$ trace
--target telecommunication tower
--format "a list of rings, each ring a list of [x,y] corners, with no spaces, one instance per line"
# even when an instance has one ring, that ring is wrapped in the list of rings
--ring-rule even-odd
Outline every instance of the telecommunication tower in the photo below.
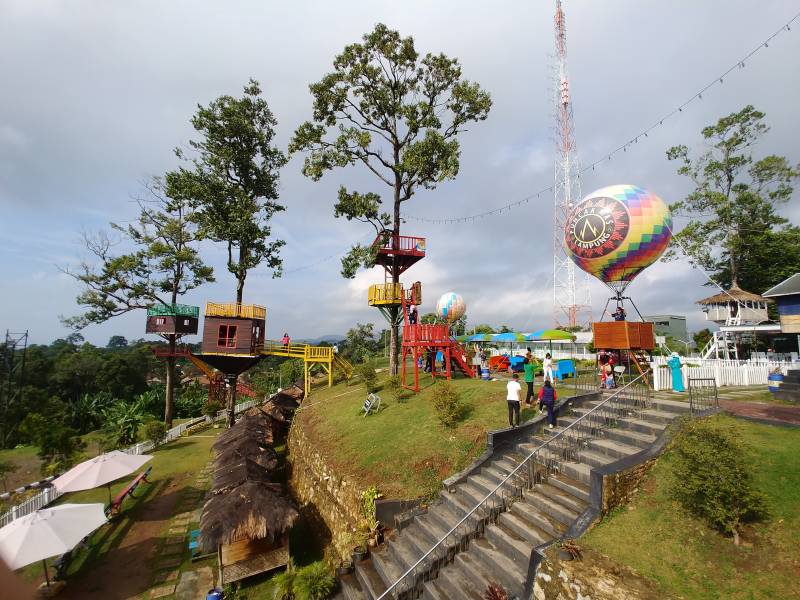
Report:
[[[556,326],[581,327],[591,322],[591,301],[588,283],[588,275],[578,275],[577,282],[575,265],[564,249],[564,229],[567,218],[574,204],[581,200],[580,169],[576,149],[566,56],[566,26],[561,0],[556,0],[555,31],[557,70],[554,89],[556,114],[556,160],[554,174],[553,286],[553,319]]]
[[[2,360],[0,364],[0,442],[3,448],[13,429],[10,425],[9,413],[21,398],[25,380],[25,363],[28,338],[28,330],[18,333],[7,330],[4,344],[1,350]]]

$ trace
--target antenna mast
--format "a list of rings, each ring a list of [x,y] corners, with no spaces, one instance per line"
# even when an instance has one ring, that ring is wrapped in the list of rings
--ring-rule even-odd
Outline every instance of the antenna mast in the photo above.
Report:
[[[556,129],[556,161],[554,173],[553,287],[553,319],[556,326],[581,327],[591,322],[591,302],[588,284],[588,275],[581,275],[576,289],[575,265],[565,251],[563,237],[567,218],[574,204],[581,200],[580,169],[576,149],[566,56],[566,26],[561,0],[556,0],[555,33],[557,68],[557,81],[555,87]]]

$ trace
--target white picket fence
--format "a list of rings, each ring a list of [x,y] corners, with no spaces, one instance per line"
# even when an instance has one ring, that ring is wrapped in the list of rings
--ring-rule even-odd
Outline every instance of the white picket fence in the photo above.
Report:
[[[732,360],[690,358],[685,359],[682,371],[685,388],[688,384],[688,378],[706,378],[715,379],[717,387],[730,386],[743,386],[764,385],[768,384],[768,375],[776,369],[780,369],[785,376],[787,369],[800,368],[800,363],[793,363],[781,361],[745,360],[740,361]],[[672,378],[671,369],[666,367],[667,357],[654,357],[650,364],[653,371],[653,385],[655,390],[672,389]]]
[[[44,487],[42,491],[18,505],[13,506],[10,510],[0,516],[0,528],[16,519],[36,511],[51,503],[61,495],[54,487]],[[225,420],[227,411],[223,410],[217,413],[212,420],[205,416],[196,418],[173,427],[166,432],[164,443],[170,442],[179,438],[190,428],[204,421],[216,422],[221,420]],[[127,448],[120,450],[128,454],[140,455],[154,449],[155,445],[150,441],[144,441]],[[236,405],[236,415],[260,404],[259,400],[250,400]]]

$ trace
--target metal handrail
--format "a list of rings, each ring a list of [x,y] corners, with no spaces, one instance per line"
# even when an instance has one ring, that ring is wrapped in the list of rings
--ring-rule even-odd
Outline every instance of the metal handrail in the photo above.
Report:
[[[699,378],[687,377],[689,395],[690,413],[694,414],[699,411],[719,408],[718,390],[715,378]],[[713,393],[698,393],[700,389],[705,390],[713,390]],[[693,383],[698,384],[700,385],[693,385]],[[706,401],[710,398],[710,402]]]
[[[577,426],[599,410],[625,390],[629,388],[644,376],[640,375],[623,387],[618,389],[612,394],[552,437],[538,446],[527,455],[512,472],[507,475],[501,482],[478,503],[413,565],[380,595],[376,600],[384,600],[404,579],[410,575],[438,548],[482,507],[497,494],[498,490],[502,488],[525,466],[544,448],[549,446],[564,437],[566,433]]]

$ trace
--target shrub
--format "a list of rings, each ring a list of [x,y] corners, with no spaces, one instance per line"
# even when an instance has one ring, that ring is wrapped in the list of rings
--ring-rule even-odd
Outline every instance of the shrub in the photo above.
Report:
[[[195,381],[192,381],[177,392],[177,396],[175,400],[175,416],[178,418],[194,418],[201,414],[208,395],[208,391],[206,387]]]
[[[364,384],[368,393],[372,393],[376,392],[378,388],[377,383],[377,375],[374,362],[370,359],[355,367]]]
[[[166,435],[166,427],[164,423],[158,420],[152,419],[145,424],[144,433],[145,439],[151,442],[156,446],[160,445],[164,442]]]
[[[446,427],[452,427],[462,418],[464,411],[464,406],[458,392],[451,386],[449,382],[441,381],[435,385],[433,392],[433,404],[440,422]]]
[[[218,412],[224,408],[221,402],[214,400],[212,400],[207,402],[203,408],[203,415],[213,418],[217,415]]]
[[[329,565],[323,561],[319,561],[310,564],[297,571],[293,584],[293,589],[294,597],[298,600],[323,600],[328,597],[333,590],[335,583],[335,577]]]
[[[301,359],[289,359],[280,364],[279,368],[280,378],[283,387],[285,388],[304,378],[304,361]]]
[[[673,442],[673,454],[671,491],[682,506],[714,528],[734,537],[734,543],[738,546],[741,524],[766,518],[768,513],[764,494],[754,488],[753,467],[750,457],[750,449],[741,440],[741,433],[738,427],[716,419],[704,419],[686,423]]]
[[[394,375],[387,380],[385,387],[388,391],[393,399],[401,403],[404,399],[404,389],[402,386],[401,379],[400,375]]]
[[[293,564],[290,562],[285,570],[272,578],[273,588],[273,600],[288,600],[294,597],[294,584],[297,573],[294,568]]]

